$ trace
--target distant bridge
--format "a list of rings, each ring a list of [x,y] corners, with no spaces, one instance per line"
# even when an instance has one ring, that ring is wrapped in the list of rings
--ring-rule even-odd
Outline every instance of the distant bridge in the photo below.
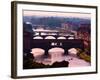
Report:
[[[56,35],[59,35],[63,33],[64,34],[69,33],[65,31],[63,31],[51,30],[33,30],[33,32],[38,33],[39,33],[40,36],[42,33],[50,34],[48,33],[56,33]],[[69,32],[71,33],[76,34],[73,32]]]
[[[50,36],[55,38],[56,39],[60,39],[58,38],[62,37],[66,39],[70,38],[68,37],[73,37],[75,40],[75,35],[73,34],[74,35],[69,35],[65,32],[52,31],[45,30],[47,31],[35,31],[35,34],[33,35],[33,39],[39,37],[42,39],[46,39],[46,37]],[[37,34],[36,35],[36,33],[37,33]]]

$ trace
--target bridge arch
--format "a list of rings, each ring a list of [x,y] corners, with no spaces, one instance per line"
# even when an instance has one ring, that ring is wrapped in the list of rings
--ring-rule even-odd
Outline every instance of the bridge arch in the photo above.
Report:
[[[37,36],[33,37],[33,39],[42,39],[44,38],[40,36]]]
[[[45,39],[57,39],[53,36],[46,36]]]
[[[69,39],[74,39],[74,37],[72,36],[70,37],[67,38]]]
[[[56,39],[66,39],[66,37],[59,37]]]
[[[47,51],[50,53],[64,53],[64,49],[59,47],[54,47],[50,49]]]
[[[77,56],[78,51],[77,50],[76,48],[72,48],[68,49],[68,54],[72,56]]]
[[[34,57],[41,56],[45,54],[45,50],[41,48],[33,48],[31,53],[32,53]]]
[[[57,47],[55,47],[50,49],[49,48],[48,52],[51,57],[51,59],[52,63],[58,61],[62,61],[62,57],[64,53],[65,52],[63,48]]]

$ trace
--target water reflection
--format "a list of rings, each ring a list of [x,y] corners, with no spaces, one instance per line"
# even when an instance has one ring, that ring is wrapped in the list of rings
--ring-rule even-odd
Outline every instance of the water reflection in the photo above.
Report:
[[[69,63],[69,67],[75,67],[86,66],[90,66],[90,63],[85,61],[86,60],[80,59],[77,57],[77,50],[74,48],[69,49],[68,51],[68,55],[67,56],[62,54],[64,54],[64,49],[58,47],[52,48],[48,50],[48,54],[49,54],[46,58],[44,54],[45,52],[46,51],[40,48],[36,48],[32,49],[32,52],[31,52],[34,56],[35,57],[34,60],[35,61],[39,63],[42,63],[46,65],[48,64],[51,65],[55,62],[57,62],[68,61]]]

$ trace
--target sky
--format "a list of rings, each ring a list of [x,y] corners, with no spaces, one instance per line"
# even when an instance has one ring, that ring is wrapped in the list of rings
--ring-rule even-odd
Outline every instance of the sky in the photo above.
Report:
[[[90,19],[91,18],[91,14],[89,13],[82,13],[68,12],[53,12],[47,11],[49,12],[45,11],[33,11],[29,10],[31,11],[28,10],[27,11],[23,11],[23,15],[26,16],[32,16],[45,17],[68,17],[81,18]]]

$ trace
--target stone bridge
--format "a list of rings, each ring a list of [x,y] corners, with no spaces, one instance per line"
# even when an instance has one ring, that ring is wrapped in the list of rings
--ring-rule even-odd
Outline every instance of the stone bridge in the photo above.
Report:
[[[48,50],[55,47],[59,47],[64,49],[65,50],[65,54],[69,53],[68,52],[68,49],[73,48],[79,48],[83,50],[84,50],[84,47],[83,40],[77,39],[70,39],[72,40],[66,39],[59,39],[61,40],[55,39],[33,39],[32,42],[31,46],[32,44],[32,48],[41,48],[45,50],[45,54],[48,54]]]

